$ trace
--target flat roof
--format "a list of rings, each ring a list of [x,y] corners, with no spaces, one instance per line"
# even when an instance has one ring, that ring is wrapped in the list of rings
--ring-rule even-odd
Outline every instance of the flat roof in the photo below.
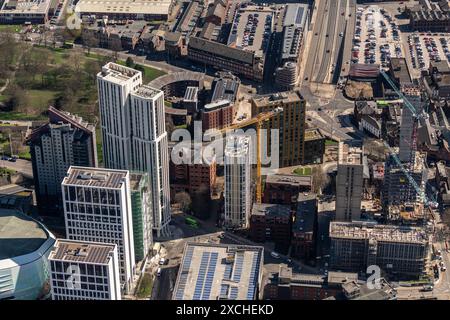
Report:
[[[263,203],[259,204],[254,202],[252,210],[252,215],[265,216],[289,217],[291,213],[291,208],[289,205],[275,204],[271,204]]]
[[[183,100],[187,102],[197,102],[198,100],[198,87],[187,86],[185,93],[184,98]]]
[[[281,184],[286,184],[296,186],[296,185],[301,186],[310,186],[312,183],[312,176],[302,176],[294,174],[277,174],[273,175],[268,175],[266,178],[266,183]]]
[[[0,209],[0,260],[12,258],[28,254],[40,248],[46,241],[49,237],[48,233],[42,225],[30,217],[15,210],[5,209]]]
[[[331,222],[329,230],[330,238],[353,239],[372,240],[390,242],[425,244],[429,242],[429,237],[425,230],[420,227],[416,227],[392,225],[381,225],[373,223],[359,222]]]
[[[275,93],[273,94],[263,95],[253,98],[252,99],[253,104],[257,107],[264,107],[271,104],[275,105],[279,105],[281,103],[291,103],[300,101],[304,101],[304,99],[300,92],[296,91],[286,91],[284,92]]]
[[[339,159],[338,164],[345,165],[362,165],[363,163],[363,152],[362,148],[350,146],[350,145],[342,143],[339,143],[339,153],[338,155]]]
[[[82,186],[99,188],[116,189],[120,189],[124,181],[129,173],[127,170],[120,170],[97,168],[85,167],[81,167],[71,166],[68,171],[67,174],[62,183],[65,185],[75,185]]]
[[[302,39],[305,26],[308,15],[308,4],[303,4],[298,3],[294,4],[288,4],[285,9],[285,13],[283,21],[283,32],[282,55],[282,59],[297,58],[300,50],[300,40]]]
[[[236,13],[232,24],[232,28],[227,42],[228,46],[234,46],[242,50],[254,52],[256,57],[263,57],[269,44],[269,39],[273,30],[273,20],[274,10],[269,7],[264,7],[257,5],[247,5],[249,6],[239,8]]]
[[[212,95],[211,102],[215,102],[221,100],[227,100],[233,103],[236,99],[240,83],[240,81],[237,77],[225,76],[227,77],[222,77],[214,79],[213,85],[214,85],[213,93]]]
[[[313,128],[311,129],[306,129],[305,132],[305,138],[304,136],[305,141],[309,141],[321,139],[325,139],[325,137],[318,128]]]
[[[235,300],[255,300],[260,285],[259,280],[262,272],[261,268],[263,256],[263,247],[257,246],[227,245],[211,244],[186,243],[182,260],[173,292],[173,300],[214,300],[218,299]]]
[[[162,93],[162,91],[151,87],[147,85],[141,85],[135,90],[131,93],[131,94],[138,97],[147,99],[151,99]]]
[[[23,14],[27,15],[32,14],[47,14],[48,11],[52,2],[51,0],[9,0],[5,0],[2,5],[0,10],[0,14],[5,15],[14,14],[12,15]]]
[[[113,13],[136,14],[159,15],[168,15],[172,0],[80,0],[76,6],[76,12],[85,13],[97,13],[104,14]]]
[[[146,173],[132,172],[130,174],[130,189],[133,191],[138,190],[140,185],[142,181],[146,179],[147,174]]]
[[[226,141],[225,154],[226,157],[238,157],[249,153],[250,151],[250,145],[251,137],[242,135],[233,134],[229,136],[228,136]]]
[[[75,262],[97,264],[108,264],[113,254],[116,244],[89,242],[61,239],[57,239],[53,249],[49,256],[49,260],[54,260]]]
[[[124,66],[111,62],[110,62],[102,67],[102,71],[97,74],[97,77],[110,82],[117,83],[121,83],[129,80],[136,77],[142,77],[142,73],[140,71]]]
[[[392,57],[390,63],[391,63],[391,67],[394,77],[395,78],[400,80],[398,81],[402,84],[412,83],[412,81],[410,73],[405,58],[396,58]]]

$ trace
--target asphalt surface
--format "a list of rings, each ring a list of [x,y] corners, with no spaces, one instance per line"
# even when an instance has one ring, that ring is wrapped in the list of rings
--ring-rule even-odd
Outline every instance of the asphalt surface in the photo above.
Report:
[[[346,27],[348,14],[349,2],[355,0],[322,0],[317,2],[317,13],[316,20],[313,24],[312,33],[312,38],[306,64],[304,75],[304,79],[308,78],[308,81],[320,83],[332,83],[336,77],[330,76],[333,63],[334,65],[334,70],[340,70],[342,56],[341,49],[347,36],[346,31]],[[340,33],[346,36],[339,36]]]
[[[17,159],[16,162],[12,162],[5,160],[0,160],[0,167],[5,167],[9,169],[14,170],[18,172],[24,174],[22,175],[28,178],[33,178],[32,168],[31,161],[21,159]]]

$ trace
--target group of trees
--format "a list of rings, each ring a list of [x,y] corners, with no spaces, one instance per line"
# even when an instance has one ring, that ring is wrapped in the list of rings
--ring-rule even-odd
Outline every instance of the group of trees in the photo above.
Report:
[[[213,212],[217,210],[215,202],[211,198],[209,188],[203,187],[198,190],[198,191],[193,193],[192,196],[188,193],[183,191],[176,194],[174,198],[174,202],[179,204],[181,210],[185,213],[191,214],[199,218],[204,220],[209,218]]]

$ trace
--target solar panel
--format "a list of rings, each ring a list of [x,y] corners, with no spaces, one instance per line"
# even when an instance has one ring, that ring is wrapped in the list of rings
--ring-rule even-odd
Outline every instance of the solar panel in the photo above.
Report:
[[[258,272],[256,272],[259,267],[260,256],[256,251],[254,254],[253,252],[252,262],[251,266],[249,279],[249,283],[248,287],[249,289],[247,293],[247,299],[250,300],[254,299],[254,297],[256,289],[256,285],[258,281]]]
[[[201,297],[201,295],[206,274],[208,263],[210,256],[211,252],[203,252],[202,254],[200,266],[195,288],[194,291],[193,300],[199,300]]]
[[[182,267],[180,277],[179,277],[177,290],[175,298],[178,300],[182,300],[184,295],[184,291],[186,286],[187,278],[188,278],[189,270],[192,259],[194,248],[192,247],[188,247],[188,248],[185,255]]]
[[[234,267],[233,281],[239,282],[240,281],[243,268],[243,265],[244,257],[242,253],[236,253],[235,268]]]
[[[238,287],[231,287],[230,291],[230,295],[229,299],[232,300],[236,300],[238,296]]]
[[[207,274],[203,291],[203,296],[202,294],[201,300],[209,300],[210,295],[212,287],[212,284],[216,267],[218,258],[218,254],[218,252],[211,253]]]
[[[298,7],[295,23],[297,24],[301,24],[301,23],[303,19],[304,8],[302,7]]]

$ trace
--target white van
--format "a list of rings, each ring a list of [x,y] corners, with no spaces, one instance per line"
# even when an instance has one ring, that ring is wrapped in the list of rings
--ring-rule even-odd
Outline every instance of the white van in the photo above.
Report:
[[[271,255],[272,257],[278,259],[280,258],[280,255],[277,253],[273,251],[272,250]]]

